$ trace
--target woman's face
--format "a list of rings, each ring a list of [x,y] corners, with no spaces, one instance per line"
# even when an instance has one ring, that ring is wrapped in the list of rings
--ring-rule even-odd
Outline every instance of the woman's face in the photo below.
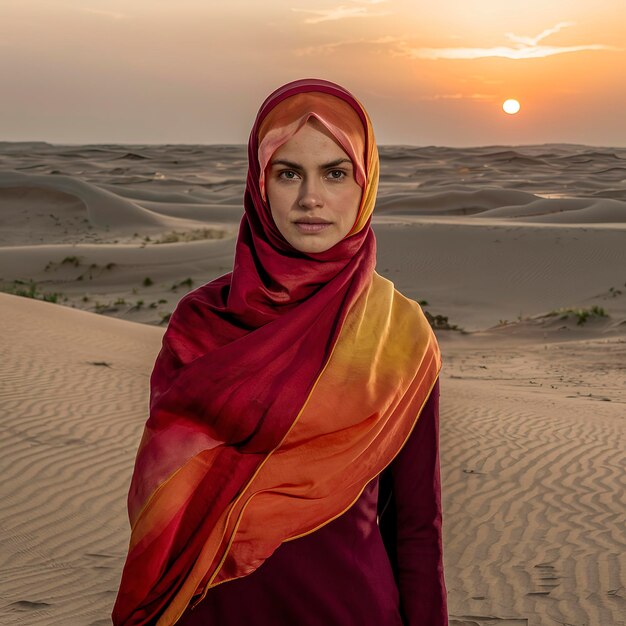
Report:
[[[322,252],[330,248],[343,239],[354,225],[361,200],[362,190],[355,180],[353,165],[348,155],[333,138],[331,133],[313,116],[299,131],[273,153],[265,172],[267,198],[275,224],[285,239],[297,250],[311,253]]]

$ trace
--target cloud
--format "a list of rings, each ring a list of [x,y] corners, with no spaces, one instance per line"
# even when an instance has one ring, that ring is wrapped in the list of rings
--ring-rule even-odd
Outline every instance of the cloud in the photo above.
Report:
[[[506,33],[505,36],[515,43],[530,46],[536,46],[538,42],[550,35],[558,32],[564,28],[575,25],[575,22],[560,22],[553,27],[545,30],[535,37],[518,36],[512,33]]]
[[[408,46],[404,46],[396,52],[400,55],[415,59],[437,60],[442,59],[473,59],[493,57],[497,57],[520,60],[518,59],[542,58],[559,54],[593,50],[610,50],[619,51],[621,48],[599,44],[590,44],[575,46],[536,46],[531,48],[517,49],[500,46],[491,48],[412,48]]]
[[[110,11],[84,7],[77,9],[83,12],[89,13],[103,17],[118,20],[122,19],[126,19],[130,17],[128,14]]]
[[[375,39],[350,39],[296,49],[295,53],[300,56],[319,54],[329,54],[344,46],[365,45],[387,49],[392,56],[430,60],[450,59],[463,60],[485,58],[506,58],[515,60],[547,57],[556,55],[583,51],[600,50],[623,51],[623,48],[597,43],[567,46],[554,46],[538,44],[546,37],[574,24],[573,22],[560,22],[553,27],[544,30],[534,37],[519,36],[508,32],[505,37],[515,42],[515,46],[497,46],[485,48],[477,47],[447,47],[443,48],[417,47],[410,44],[407,39],[390,36],[385,36]]]
[[[361,6],[353,6],[341,5],[333,8],[325,9],[311,9],[291,8],[295,12],[308,13],[314,16],[303,20],[309,24],[315,24],[327,21],[334,21],[342,19],[357,17],[371,17],[388,15],[388,12],[374,12],[369,10],[368,6],[384,2],[387,0],[352,0],[350,1]]]
[[[414,47],[405,42],[401,42],[392,53],[398,56],[404,56],[414,59],[436,60],[441,59],[473,59],[495,57],[514,59],[542,58],[559,54],[593,50],[610,50],[619,51],[624,49],[618,47],[600,44],[586,44],[570,46],[559,46],[539,45],[540,41],[564,28],[574,25],[574,22],[560,22],[553,27],[546,29],[534,37],[519,36],[508,32],[505,37],[514,42],[515,47],[505,46],[500,46],[485,48],[476,47],[472,48],[468,47],[438,48]]]
[[[334,42],[299,48],[294,51],[297,56],[304,56],[326,54],[330,54],[340,47],[361,45],[384,46],[399,41],[396,37],[386,36],[375,39],[357,39],[345,40]]]
[[[465,99],[485,101],[492,101],[498,99],[497,96],[490,94],[479,94],[481,93],[465,94],[457,93],[455,94],[436,94],[420,96],[413,99],[422,100],[458,100]]]

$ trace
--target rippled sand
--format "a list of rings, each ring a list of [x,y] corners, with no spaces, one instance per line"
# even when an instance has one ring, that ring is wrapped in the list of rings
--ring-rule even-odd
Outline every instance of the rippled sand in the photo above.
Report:
[[[514,147],[494,146],[468,149],[381,147],[381,186],[373,226],[378,240],[378,270],[435,317],[444,361],[441,377],[441,451],[444,515],[444,555],[452,625],[624,625],[626,610],[623,461],[626,355],[626,149],[549,145]],[[136,449],[147,414],[148,379],[168,317],[182,294],[231,270],[246,172],[246,154],[243,146],[54,146],[38,143],[0,144],[0,289],[0,323],[3,329],[0,406],[2,480],[0,524],[0,624],[107,625],[127,547],[126,495]]]

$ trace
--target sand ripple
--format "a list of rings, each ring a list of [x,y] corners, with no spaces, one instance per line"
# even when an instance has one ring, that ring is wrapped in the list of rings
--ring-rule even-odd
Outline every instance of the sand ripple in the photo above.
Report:
[[[3,332],[19,340],[3,343],[0,376],[2,382],[0,455],[3,478],[0,497],[3,507],[0,535],[0,583],[3,603],[0,607],[0,624],[81,626],[111,623],[108,618],[117,588],[129,536],[125,502],[135,452],[147,412],[148,372],[159,348],[162,330],[134,323],[100,317],[47,303],[0,294]],[[93,364],[105,361],[110,366]]]
[[[624,625],[626,558],[623,436],[626,393],[619,380],[623,380],[626,346],[624,340],[530,346],[484,349],[478,362],[474,353],[455,350],[442,381],[441,428],[447,578],[451,613],[463,623],[468,615],[482,616],[475,624],[501,624],[513,618],[531,626],[559,624]],[[568,364],[580,360],[588,370],[568,379],[562,375]],[[603,402],[584,396],[587,391],[603,396]]]

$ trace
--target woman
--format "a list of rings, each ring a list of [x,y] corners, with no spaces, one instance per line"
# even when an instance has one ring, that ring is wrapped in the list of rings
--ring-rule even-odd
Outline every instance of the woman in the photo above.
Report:
[[[327,81],[311,79],[292,82],[273,92],[261,106],[250,135],[248,176],[233,271],[185,295],[172,315],[151,378],[150,414],[137,455],[127,503],[132,530],[128,556],[112,617],[115,625],[326,626],[441,626],[448,623],[442,560],[438,436],[440,351],[433,332],[418,304],[400,295],[391,282],[375,273],[375,237],[370,225],[377,190],[379,162],[370,120],[361,104],[345,89]]]

